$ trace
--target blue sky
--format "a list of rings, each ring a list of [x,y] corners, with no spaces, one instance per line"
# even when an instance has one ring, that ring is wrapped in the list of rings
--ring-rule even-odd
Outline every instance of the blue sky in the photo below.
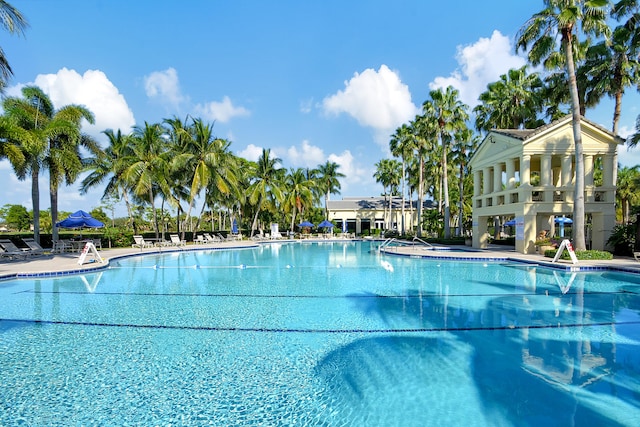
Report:
[[[542,8],[542,1],[487,0],[427,1],[418,0],[318,1],[177,1],[66,0],[52,1],[10,0],[29,20],[30,27],[23,38],[2,33],[1,44],[15,73],[6,93],[16,96],[23,85],[36,84],[48,93],[57,107],[72,103],[84,104],[96,115],[96,124],[83,129],[103,142],[100,131],[109,128],[130,131],[132,125],[190,115],[214,122],[216,136],[229,139],[234,153],[255,161],[264,146],[283,160],[283,167],[314,167],[328,160],[336,162],[344,174],[341,196],[378,196],[383,188],[373,180],[374,163],[388,156],[388,138],[399,125],[413,119],[432,89],[452,85],[459,90],[463,101],[472,107],[477,104],[477,96],[509,69],[526,64],[524,58],[514,52],[514,35],[527,19]],[[0,161],[0,181],[8,183],[0,193],[0,205],[15,203],[31,208],[30,181],[17,181],[7,161]],[[77,184],[60,190],[60,209],[68,211],[98,207],[102,188],[80,197]],[[636,91],[630,89],[623,102],[621,137],[632,133],[638,113]],[[611,129],[612,102],[605,102],[586,117]],[[627,166],[640,163],[639,152],[620,147],[620,162]],[[49,208],[47,175],[41,177],[41,209]],[[124,215],[124,206],[118,206],[118,214]]]

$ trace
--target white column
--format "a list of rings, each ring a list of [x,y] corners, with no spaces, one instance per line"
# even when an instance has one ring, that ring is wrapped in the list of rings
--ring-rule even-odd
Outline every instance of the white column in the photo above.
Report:
[[[493,191],[496,192],[502,191],[502,167],[500,163],[499,163],[494,166],[493,171],[494,169],[494,177],[493,175],[494,180]]]
[[[591,155],[584,155],[585,175],[585,186],[592,186],[594,185],[594,181],[593,156]]]
[[[485,195],[490,193],[490,167],[489,169],[488,167],[483,169],[483,190],[482,194],[486,194]]]
[[[506,162],[506,171],[507,189],[511,189],[515,188],[515,159],[513,158],[509,158]]]
[[[527,154],[523,154],[521,158],[520,169],[521,185],[526,186],[530,186],[530,166],[531,156]]]
[[[481,171],[474,171],[473,174],[474,195],[474,197],[480,195],[481,193]]]
[[[571,159],[572,159],[571,155],[563,154],[561,160],[561,186],[570,186],[572,179],[572,168]]]
[[[540,179],[540,186],[550,186],[552,181],[553,175],[553,171],[551,165],[551,155],[547,154],[541,155]]]
[[[610,154],[606,154],[603,159],[603,186],[607,187],[609,186],[613,186],[614,162],[614,156]]]

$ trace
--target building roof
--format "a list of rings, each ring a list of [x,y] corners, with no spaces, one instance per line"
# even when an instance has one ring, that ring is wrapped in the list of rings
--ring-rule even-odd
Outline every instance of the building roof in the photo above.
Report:
[[[329,200],[327,203],[327,208],[332,211],[349,210],[382,210],[388,208],[388,201],[383,197],[345,197],[341,200]],[[394,197],[392,200],[392,205],[393,209],[402,209],[402,198],[398,197]],[[405,209],[413,208],[417,207],[417,200],[405,200]],[[423,209],[429,209],[435,207],[435,201],[427,200],[423,202]]]

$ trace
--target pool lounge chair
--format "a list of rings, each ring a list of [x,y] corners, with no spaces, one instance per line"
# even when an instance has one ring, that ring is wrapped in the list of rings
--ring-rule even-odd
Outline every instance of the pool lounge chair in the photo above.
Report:
[[[137,247],[141,249],[145,248],[145,247],[149,248],[154,246],[154,244],[150,242],[146,242],[142,236],[140,235],[135,235],[133,236],[135,244],[132,244],[132,248],[136,248]]]
[[[635,260],[638,261],[640,261],[640,252],[633,252]]]
[[[17,247],[11,240],[7,239],[0,239],[0,248],[4,251],[3,254],[4,257],[10,257],[11,259],[18,258],[22,258],[22,259],[26,258],[28,250],[23,250]]]
[[[172,246],[182,247],[186,246],[186,241],[180,239],[179,235],[175,234],[171,234],[173,235],[170,235],[170,239],[171,239],[169,244]]]
[[[193,242],[193,243],[197,245],[198,244],[204,244],[206,243],[203,235],[197,235]]]
[[[22,238],[22,241],[28,246],[29,250],[24,252],[33,255],[43,255],[44,253],[44,248],[42,248],[40,244],[36,242],[34,238]]]

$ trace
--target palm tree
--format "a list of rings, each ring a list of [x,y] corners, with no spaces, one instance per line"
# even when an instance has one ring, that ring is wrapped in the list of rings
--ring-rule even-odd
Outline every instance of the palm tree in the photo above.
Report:
[[[111,129],[102,132],[107,136],[108,144],[104,151],[96,153],[93,157],[85,159],[85,169],[90,172],[82,181],[80,189],[81,194],[86,194],[88,190],[101,184],[106,178],[108,180],[101,198],[103,200],[111,198],[124,200],[130,223],[134,229],[134,233],[137,233],[137,225],[134,221],[132,206],[128,196],[131,188],[122,175],[126,169],[125,159],[133,159],[132,142],[128,135],[123,135],[119,128],[116,133]]]
[[[270,149],[263,149],[260,157],[257,162],[254,173],[252,182],[248,189],[249,202],[256,207],[255,215],[251,227],[251,235],[253,235],[258,226],[258,217],[265,201],[270,195],[279,201],[283,199],[282,184],[278,181],[280,168],[276,167],[282,162],[280,158],[270,158]]]
[[[300,168],[296,169],[292,168],[285,178],[285,183],[284,187],[286,195],[284,201],[284,205],[286,210],[291,212],[290,231],[294,231],[297,213],[303,213],[305,206],[313,206],[313,190],[314,184],[312,180],[307,179],[304,169]]]
[[[10,141],[19,145],[25,160],[24,164],[16,169],[16,173],[19,179],[24,180],[29,175],[31,176],[32,188],[31,187],[33,215],[34,238],[38,243],[40,239],[40,206],[39,175],[42,168],[47,166],[46,159],[49,152],[50,142],[63,135],[79,138],[80,134],[77,126],[62,115],[56,115],[53,104],[48,96],[39,88],[35,86],[27,86],[22,88],[22,98],[12,97],[6,98],[3,102],[5,113],[12,123],[23,130],[10,137],[19,137],[19,139]]]
[[[391,164],[389,159],[382,159],[374,165],[376,169],[373,176],[377,182],[382,184],[383,188],[383,193],[384,201],[383,210],[384,228],[389,229],[387,221],[387,187],[391,187]]]
[[[405,195],[406,173],[406,163],[408,158],[410,158],[414,148],[414,140],[411,127],[407,124],[402,124],[391,137],[390,146],[390,150],[393,155],[401,158],[402,166],[402,185],[401,192],[402,196],[401,215],[401,231],[402,235],[406,235],[405,214]]]
[[[542,123],[537,116],[542,110],[543,99],[541,93],[544,88],[543,82],[537,73],[528,74],[525,65],[519,69],[511,69],[505,74],[501,75],[499,81],[488,84],[487,90],[480,95],[479,99],[481,103],[472,110],[476,113],[475,125],[478,130],[488,131],[493,128],[510,129],[533,128],[539,127]]]
[[[159,238],[159,225],[157,211],[155,207],[155,198],[159,195],[169,199],[170,203],[177,204],[176,200],[171,195],[171,188],[168,181],[170,173],[170,168],[164,130],[160,124],[150,124],[145,122],[144,126],[135,126],[131,138],[132,145],[131,150],[131,156],[123,159],[125,167],[122,175],[133,193],[140,201],[144,201],[151,206],[156,237]]]
[[[23,35],[25,30],[29,26],[26,20],[20,12],[6,1],[4,0],[0,0],[0,15],[3,17],[0,20],[0,24],[11,34]],[[0,47],[0,91],[1,93],[6,86],[7,80],[14,74],[5,55],[3,50]]]
[[[458,182],[459,188],[459,211],[458,215],[459,219],[459,236],[464,236],[464,227],[465,185],[464,187],[465,177],[471,176],[468,166],[471,156],[474,152],[479,142],[477,137],[473,137],[473,133],[469,128],[459,130],[456,134],[452,146],[452,155],[453,153],[452,163],[458,166],[459,170]]]
[[[638,188],[640,184],[640,166],[637,165],[633,167],[623,167],[619,169],[617,182],[616,197],[622,213],[622,223],[626,225],[629,223],[629,219],[631,207],[636,205],[640,200],[640,195],[638,192]]]
[[[410,124],[413,136],[413,147],[417,154],[418,161],[417,165],[418,181],[418,199],[417,203],[418,229],[417,233],[418,237],[422,237],[422,211],[425,194],[424,176],[425,168],[425,159],[428,153],[433,151],[433,143],[437,138],[436,124],[433,120],[429,120],[425,115],[417,116]]]
[[[330,198],[330,194],[340,194],[340,185],[339,178],[345,178],[344,174],[338,172],[339,165],[337,163],[327,160],[325,164],[318,165],[317,172],[318,186],[324,195],[325,203],[325,220],[328,220],[328,202]]]
[[[101,150],[97,142],[90,136],[80,132],[83,119],[92,124],[94,123],[94,116],[87,108],[77,105],[67,105],[53,112],[53,116],[46,119],[51,120],[66,120],[70,125],[67,131],[59,133],[49,139],[48,152],[44,162],[49,172],[50,182],[50,205],[52,229],[52,241],[58,241],[58,230],[55,226],[58,219],[58,189],[64,178],[66,186],[74,183],[84,168],[84,160],[80,151],[80,146],[95,155]]]
[[[583,67],[589,79],[590,85],[586,100],[595,105],[605,95],[614,99],[614,110],[612,124],[612,132],[617,135],[621,112],[622,98],[626,88],[636,85],[640,76],[640,63],[638,59],[639,49],[638,41],[633,41],[636,32],[640,31],[640,23],[635,19],[630,19],[628,22],[615,28],[609,40],[603,40],[587,50],[587,58]],[[627,9],[620,7],[614,10],[612,14],[617,17]]]
[[[447,160],[449,148],[448,147],[449,143],[456,132],[466,127],[465,121],[468,120],[467,106],[459,100],[459,92],[449,85],[445,90],[439,89],[430,92],[431,100],[427,101],[423,104],[423,110],[425,114],[431,116],[437,124],[437,134],[440,146],[442,147],[442,179],[444,198],[444,239],[450,238],[450,210],[448,180],[448,171]]]
[[[585,207],[584,203],[585,171],[581,133],[581,113],[574,59],[574,45],[578,44],[578,32],[580,28],[585,35],[607,36],[609,31],[606,20],[608,0],[544,0],[546,8],[533,15],[519,31],[516,44],[516,51],[521,49],[528,50],[528,59],[535,66],[539,65],[556,52],[556,45],[555,41],[559,36],[561,43],[561,51],[564,55],[566,71],[568,78],[573,120],[573,130],[575,153],[575,189],[573,218],[574,224],[574,244],[576,250],[586,250],[585,229]]]

